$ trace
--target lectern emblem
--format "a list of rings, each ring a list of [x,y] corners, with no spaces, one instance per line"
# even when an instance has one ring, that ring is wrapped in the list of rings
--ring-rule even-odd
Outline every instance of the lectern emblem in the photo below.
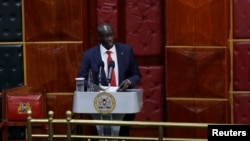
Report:
[[[108,114],[112,112],[114,110],[115,106],[115,100],[113,96],[114,95],[109,94],[111,93],[104,92],[99,93],[96,97],[95,96],[94,103],[95,108],[99,113],[104,114]]]

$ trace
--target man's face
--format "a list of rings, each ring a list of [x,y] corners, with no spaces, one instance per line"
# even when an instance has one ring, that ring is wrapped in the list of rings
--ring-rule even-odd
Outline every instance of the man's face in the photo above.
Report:
[[[115,40],[114,37],[114,33],[111,27],[104,26],[100,32],[98,33],[98,37],[100,42],[106,49],[110,49],[114,44]]]

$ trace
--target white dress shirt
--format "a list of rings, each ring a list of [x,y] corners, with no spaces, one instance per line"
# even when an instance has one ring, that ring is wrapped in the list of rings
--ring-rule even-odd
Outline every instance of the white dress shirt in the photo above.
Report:
[[[111,55],[113,62],[114,60],[115,65],[114,69],[116,77],[116,86],[120,85],[117,83],[119,83],[119,79],[118,75],[119,77],[118,68],[117,55],[115,45],[112,45],[114,46],[110,49],[108,50],[112,52]],[[108,59],[108,54],[106,52],[107,50],[101,43],[100,47],[101,57],[104,63],[104,68],[106,76],[108,75],[108,71],[107,73],[108,68],[107,57]]]

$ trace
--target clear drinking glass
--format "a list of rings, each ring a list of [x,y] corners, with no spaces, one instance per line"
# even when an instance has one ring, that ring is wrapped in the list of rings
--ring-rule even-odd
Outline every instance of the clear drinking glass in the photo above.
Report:
[[[85,78],[75,78],[76,82],[76,91],[83,92],[84,92],[84,82]]]

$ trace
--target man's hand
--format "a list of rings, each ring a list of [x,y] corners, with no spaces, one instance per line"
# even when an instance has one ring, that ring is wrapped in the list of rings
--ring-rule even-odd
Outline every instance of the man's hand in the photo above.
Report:
[[[125,81],[124,79],[117,90],[119,92],[124,91],[129,88],[131,84],[130,80],[126,79]]]

